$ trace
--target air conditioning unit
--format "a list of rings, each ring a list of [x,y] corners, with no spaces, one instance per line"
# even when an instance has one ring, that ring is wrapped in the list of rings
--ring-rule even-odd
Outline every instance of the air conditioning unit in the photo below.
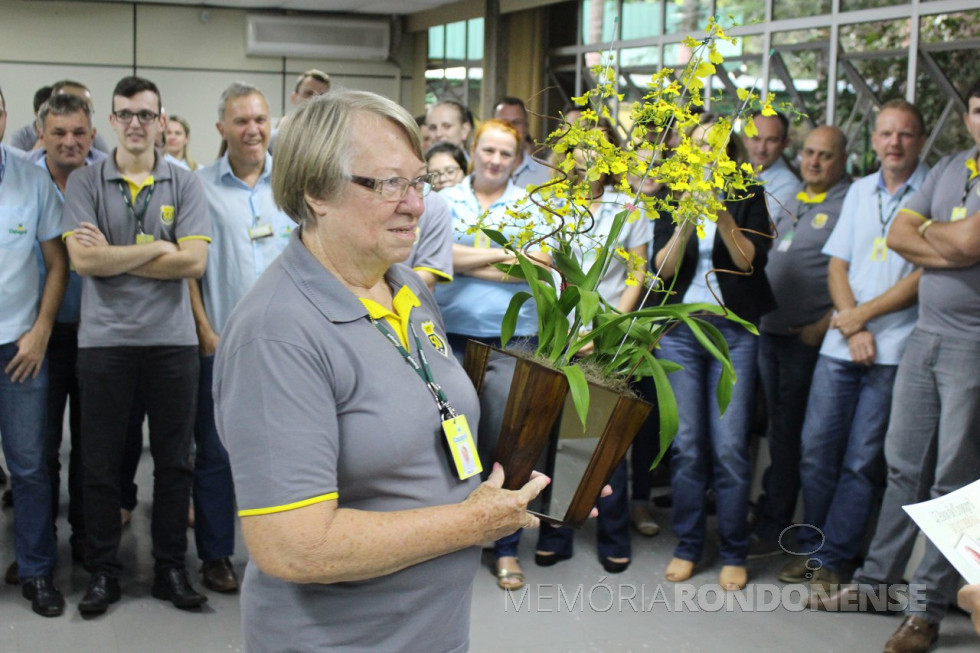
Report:
[[[387,60],[390,50],[391,25],[388,19],[324,18],[304,16],[247,15],[246,51],[247,55],[325,59]]]

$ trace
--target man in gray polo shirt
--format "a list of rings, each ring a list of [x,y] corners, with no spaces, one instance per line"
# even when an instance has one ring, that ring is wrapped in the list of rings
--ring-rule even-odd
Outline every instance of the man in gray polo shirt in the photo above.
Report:
[[[197,340],[185,278],[199,278],[205,269],[210,228],[201,182],[191,173],[164,161],[153,147],[162,128],[160,92],[150,80],[127,76],[115,86],[110,123],[120,142],[110,158],[72,173],[68,181],[62,228],[72,263],[83,280],[78,362],[81,397],[84,482],[83,502],[87,535],[86,562],[93,574],[78,609],[84,614],[100,614],[120,598],[118,549],[121,531],[119,479],[134,388],[142,394],[149,419],[151,453],[154,459],[153,546],[155,576],[151,594],[183,608],[197,607],[207,600],[189,584],[184,564],[191,472],[188,459],[197,399],[198,367]]]
[[[845,175],[846,140],[839,128],[821,125],[807,134],[802,151],[802,183],[791,198],[775,213],[776,241],[770,252],[766,272],[778,305],[778,309],[763,317],[760,327],[759,365],[769,418],[767,437],[772,462],[763,479],[764,495],[760,498],[756,514],[758,518],[749,557],[779,552],[778,540],[781,532],[792,520],[799,488],[800,435],[811,379],[823,337],[829,325],[832,305],[827,286],[827,269],[829,258],[822,250],[837,221],[850,181]]]
[[[901,582],[918,530],[901,506],[945,495],[975,480],[980,466],[980,376],[976,373],[980,354],[980,175],[978,171],[978,148],[980,144],[980,80],[969,89],[964,122],[976,146],[941,159],[894,219],[886,245],[923,270],[919,286],[919,317],[898,367],[885,446],[888,476],[879,522],[863,564],[853,575],[853,585],[844,586],[816,605],[829,610],[848,609],[872,585]],[[925,553],[909,583],[924,589],[924,605],[909,604],[904,622],[888,642],[887,651],[926,651],[935,643],[947,606],[955,600],[959,575],[934,544],[927,540]]]

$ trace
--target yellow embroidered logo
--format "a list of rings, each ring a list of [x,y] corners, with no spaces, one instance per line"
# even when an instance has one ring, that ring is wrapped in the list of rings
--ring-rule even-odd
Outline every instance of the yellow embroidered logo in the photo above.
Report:
[[[820,229],[824,228],[828,220],[829,216],[824,213],[817,213],[812,220],[812,225],[814,229]]]
[[[174,220],[174,207],[169,205],[162,205],[160,211],[160,218],[162,223],[166,225],[172,224]]]
[[[20,236],[27,235],[28,231],[27,230],[22,223],[18,224],[16,228],[9,228],[8,231],[11,234]]]
[[[431,321],[426,321],[421,324],[422,329],[430,343],[441,354],[448,357],[448,349],[445,342],[440,335],[436,332],[434,323]]]

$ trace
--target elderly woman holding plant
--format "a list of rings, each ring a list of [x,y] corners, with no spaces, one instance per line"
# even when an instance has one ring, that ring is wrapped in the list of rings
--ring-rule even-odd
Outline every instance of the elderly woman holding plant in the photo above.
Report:
[[[709,477],[714,477],[722,568],[718,583],[728,591],[743,588],[747,581],[746,562],[749,536],[746,522],[749,496],[749,431],[754,402],[757,337],[741,326],[720,316],[705,317],[727,341],[732,368],[728,370],[701,345],[689,326],[680,325],[662,337],[660,356],[684,367],[668,377],[677,400],[680,422],[671,457],[672,525],[679,541],[665,574],[667,581],[678,582],[689,579],[702,555],[705,540],[706,498]],[[774,308],[774,299],[764,273],[772,235],[762,187],[754,186],[734,197],[724,198],[724,206],[716,215],[703,218],[703,237],[696,237],[694,224],[685,219],[674,225],[670,215],[663,215],[655,223],[653,268],[671,291],[667,302],[715,303],[717,294],[726,307],[745,320],[757,325],[762,315]],[[690,146],[710,150],[709,140],[718,141],[719,131],[729,132],[727,124],[706,113],[689,134]],[[715,389],[720,376],[733,371],[737,379],[727,409],[722,415]],[[730,160],[744,160],[737,134],[727,134],[727,153]]]
[[[454,281],[436,288],[436,295],[445,323],[450,345],[457,356],[462,358],[467,340],[472,339],[497,347],[501,346],[501,323],[513,297],[520,292],[530,293],[530,287],[525,281],[500,270],[496,265],[516,262],[511,254],[495,244],[482,232],[473,230],[484,215],[482,224],[500,230],[507,238],[516,235],[519,229],[507,212],[520,204],[526,193],[509,180],[516,163],[516,155],[521,146],[519,133],[509,123],[492,119],[484,122],[476,132],[471,157],[473,172],[457,185],[444,190],[440,193],[451,205],[455,238],[453,249]],[[498,584],[504,590],[520,589],[524,583],[524,576],[516,556],[520,533],[496,542],[495,548]],[[522,306],[513,336],[533,343],[538,327],[534,302],[529,301]],[[542,264],[549,260],[545,254],[531,252]]]
[[[415,121],[401,106],[374,94],[340,90],[314,99],[297,109],[279,135],[272,183],[276,201],[299,225],[281,256],[273,262],[232,314],[216,356],[214,393],[217,425],[231,460],[243,533],[250,556],[242,591],[242,614],[247,650],[413,650],[466,651],[471,593],[481,543],[538,523],[525,506],[548,482],[538,475],[516,492],[503,491],[500,466],[480,485],[463,416],[474,426],[479,418],[478,400],[469,379],[445,346],[442,320],[432,295],[410,268],[399,264],[411,253],[428,183]]]

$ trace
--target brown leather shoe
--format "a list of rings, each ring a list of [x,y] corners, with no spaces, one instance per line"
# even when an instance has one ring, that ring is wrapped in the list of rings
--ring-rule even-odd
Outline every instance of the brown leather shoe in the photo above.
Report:
[[[223,593],[228,593],[237,592],[240,586],[238,578],[229,559],[225,558],[222,559],[206,561],[202,564],[200,571],[202,575],[202,584],[207,588],[213,591]]]
[[[928,622],[916,616],[907,616],[900,626],[886,643],[883,653],[924,653],[930,650],[938,639],[939,624]]]
[[[860,585],[854,583],[832,586],[829,591],[820,584],[810,586],[811,592],[807,600],[807,607],[812,610],[816,610],[836,612],[855,612],[888,613],[893,611],[888,605],[888,595],[880,597],[861,589]]]

